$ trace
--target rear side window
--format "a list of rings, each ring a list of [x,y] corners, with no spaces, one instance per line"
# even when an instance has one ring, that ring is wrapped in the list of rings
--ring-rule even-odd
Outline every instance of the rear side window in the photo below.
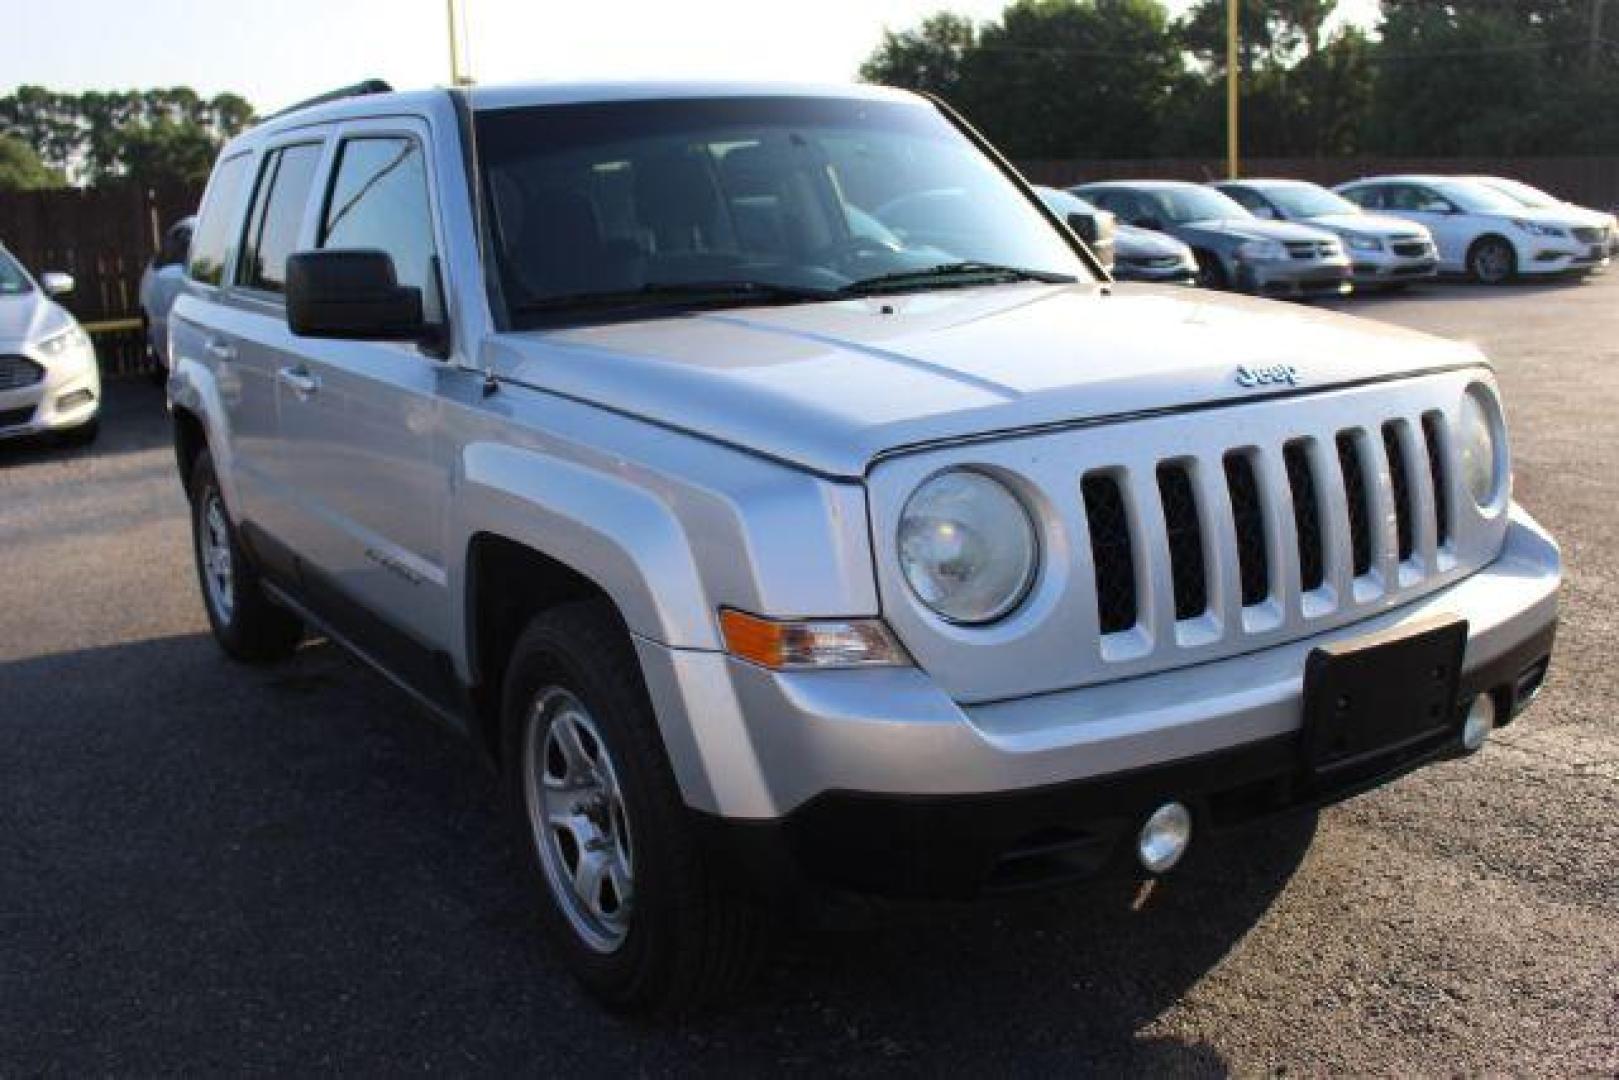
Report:
[[[251,158],[247,153],[223,161],[216,169],[207,190],[201,214],[190,246],[187,270],[188,276],[194,280],[211,285],[221,285],[232,242],[238,233],[241,198]]]
[[[426,174],[421,146],[415,139],[406,136],[356,137],[342,143],[322,218],[318,245],[324,248],[381,250],[391,256],[399,283],[422,290],[424,317],[430,322],[439,322],[442,312],[433,260],[436,254]]]
[[[299,144],[280,148],[267,155],[260,172],[236,278],[245,287],[278,294],[284,291],[286,260],[296,245],[321,154],[320,144]]]

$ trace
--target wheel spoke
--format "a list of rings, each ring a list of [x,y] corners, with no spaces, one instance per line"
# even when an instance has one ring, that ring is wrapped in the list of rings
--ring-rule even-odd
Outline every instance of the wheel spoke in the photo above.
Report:
[[[611,860],[605,850],[582,847],[579,860],[574,872],[574,887],[579,897],[596,917],[609,919],[613,917],[611,913],[603,910],[601,902],[602,886],[610,871]]]
[[[595,764],[586,752],[580,736],[578,722],[573,712],[567,712],[554,718],[552,726],[553,736],[562,752],[568,770],[567,779],[574,783],[583,783],[593,775]]]

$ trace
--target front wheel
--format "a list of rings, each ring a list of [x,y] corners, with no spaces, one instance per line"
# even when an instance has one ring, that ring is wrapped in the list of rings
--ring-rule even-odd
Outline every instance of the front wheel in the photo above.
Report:
[[[1215,253],[1204,250],[1198,250],[1195,255],[1198,271],[1198,284],[1205,288],[1223,291],[1231,287],[1230,278],[1222,261]]]
[[[1469,252],[1467,262],[1469,272],[1476,281],[1486,284],[1501,284],[1513,278],[1517,272],[1516,254],[1510,243],[1498,237],[1486,237],[1476,242]]]
[[[611,606],[599,601],[565,605],[534,618],[513,649],[503,692],[504,762],[513,813],[524,835],[541,888],[541,920],[571,972],[606,1005],[629,1012],[688,1012],[730,992],[747,977],[761,952],[763,920],[755,904],[732,890],[705,856],[666,757],[630,638]]]

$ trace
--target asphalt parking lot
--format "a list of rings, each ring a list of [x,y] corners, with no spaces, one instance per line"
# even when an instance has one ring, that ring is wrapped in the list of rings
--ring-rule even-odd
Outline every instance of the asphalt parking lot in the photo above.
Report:
[[[572,988],[534,929],[518,848],[498,817],[495,786],[468,750],[362,667],[318,643],[281,668],[247,669],[229,664],[207,638],[159,391],[140,381],[112,385],[102,441],[86,452],[27,445],[0,453],[0,1074],[182,1071],[813,1072],[1615,1072],[1619,1059],[1619,613],[1619,270],[1593,282],[1496,288],[1449,285],[1333,306],[1482,343],[1497,361],[1513,427],[1518,497],[1560,538],[1570,570],[1552,680],[1534,709],[1473,761],[1442,765],[1316,817],[1285,821],[1201,852],[1149,891],[1122,882],[979,905],[895,909],[789,933],[748,1001],[704,1021],[653,1027],[606,1017]]]

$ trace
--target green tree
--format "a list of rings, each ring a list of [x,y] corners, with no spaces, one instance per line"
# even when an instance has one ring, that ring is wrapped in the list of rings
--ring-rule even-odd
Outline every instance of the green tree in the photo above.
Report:
[[[936,94],[948,100],[959,94],[965,59],[976,44],[976,32],[971,20],[949,12],[941,11],[927,17],[918,28],[897,33],[885,28],[881,43],[861,66],[859,76],[863,81]]]
[[[0,191],[18,191],[60,187],[65,185],[65,179],[60,172],[46,166],[28,143],[16,137],[0,134]]]

